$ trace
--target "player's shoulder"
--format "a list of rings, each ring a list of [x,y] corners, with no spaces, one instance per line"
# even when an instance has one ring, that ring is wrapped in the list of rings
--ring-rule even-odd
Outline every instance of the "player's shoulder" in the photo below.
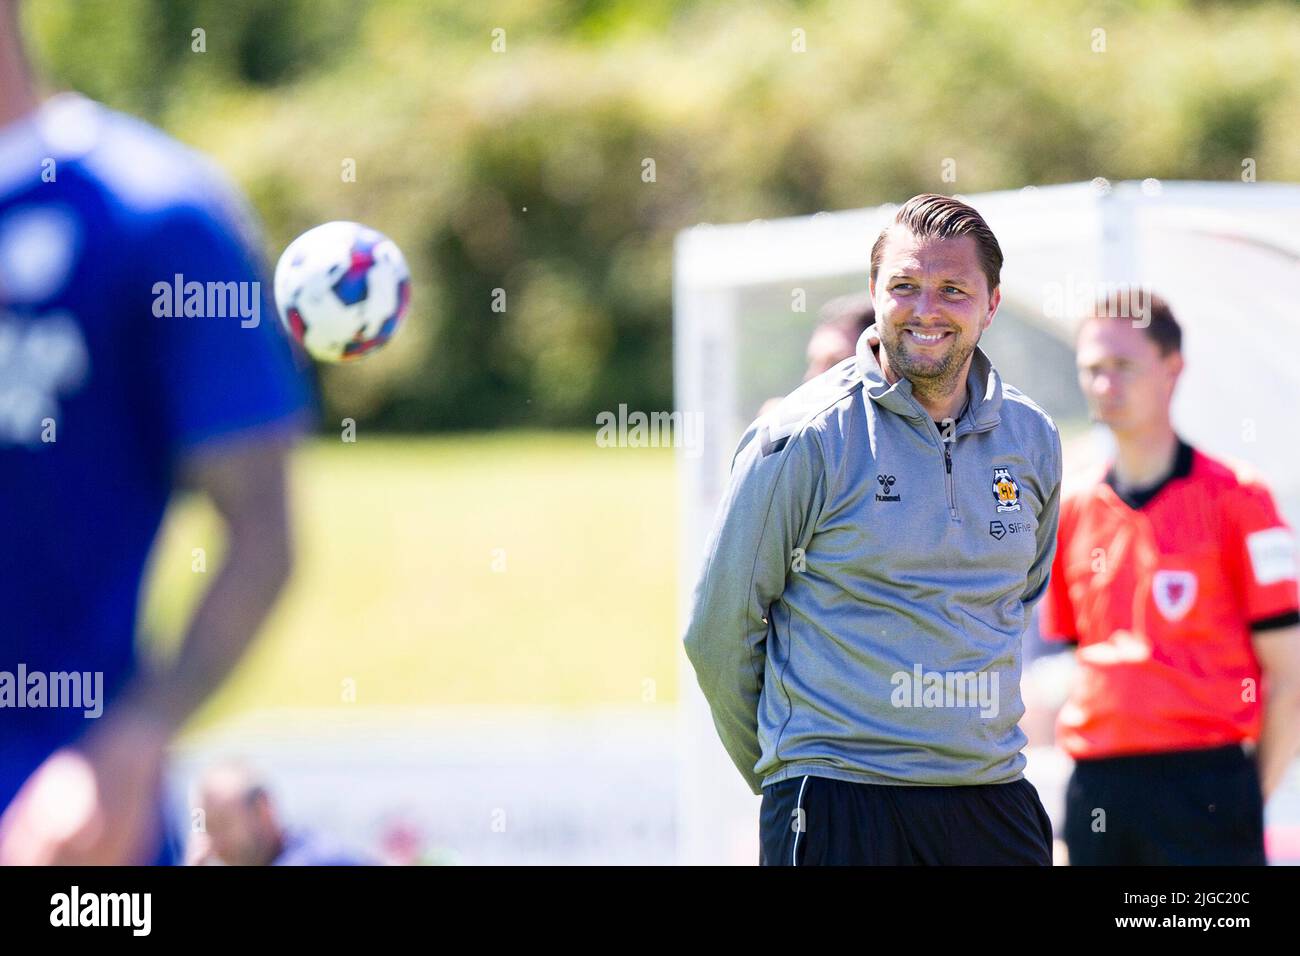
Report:
[[[821,431],[841,426],[840,418],[852,405],[854,398],[862,389],[862,378],[858,372],[856,358],[850,357],[804,383],[780,401],[768,417],[774,434],[794,436]]]
[[[1004,435],[1010,435],[1010,445],[1019,449],[1027,460],[1034,463],[1035,472],[1046,488],[1059,485],[1063,477],[1064,466],[1060,435],[1056,423],[1046,411],[1017,387],[1003,382],[1001,386],[1001,400],[998,410],[998,429]]]
[[[841,417],[861,390],[862,380],[856,369],[856,359],[850,358],[804,383],[779,401],[752,424],[742,445],[751,440],[756,440],[764,458],[793,448],[808,453],[815,446],[824,447],[823,437],[826,431],[842,428]]]
[[[1201,482],[1227,488],[1246,488],[1263,485],[1263,478],[1255,468],[1246,462],[1226,456],[1211,455],[1196,447],[1192,447],[1192,474]]]
[[[1192,448],[1192,474],[1198,486],[1228,505],[1243,504],[1272,505],[1272,493],[1264,477],[1255,467],[1244,461],[1224,456],[1212,456],[1198,449]]]
[[[37,123],[56,163],[65,163],[95,186],[108,204],[127,218],[139,222],[179,214],[202,215],[227,225],[252,228],[247,206],[232,182],[209,158],[144,121],[72,92],[53,97],[42,106]]]
[[[1062,478],[1062,508],[1079,509],[1102,497],[1102,489],[1106,482],[1107,464],[1093,464],[1071,471]]]
[[[1008,422],[1014,427],[1033,430],[1048,438],[1059,438],[1056,423],[1044,409],[1016,386],[1003,382],[1000,415],[1004,422]]]

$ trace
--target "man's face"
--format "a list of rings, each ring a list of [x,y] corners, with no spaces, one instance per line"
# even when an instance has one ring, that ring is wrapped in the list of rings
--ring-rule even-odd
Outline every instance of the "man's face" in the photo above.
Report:
[[[267,863],[268,845],[273,834],[273,826],[268,826],[267,802],[265,797],[251,798],[243,793],[207,793],[203,801],[205,827],[214,855],[229,866],[263,865]]]
[[[870,284],[881,338],[882,366],[891,378],[904,377],[913,383],[947,388],[964,379],[969,360],[983,332],[991,322],[1000,300],[1000,290],[990,290],[980,264],[976,240],[970,236],[936,239],[917,237],[904,226],[894,225],[888,233],[877,274]]]
[[[808,367],[804,376],[804,381],[808,381],[855,354],[856,341],[843,331],[833,325],[825,324],[816,329],[809,343],[807,351]]]
[[[1164,356],[1150,336],[1127,319],[1094,318],[1087,321],[1080,330],[1076,347],[1076,360],[1080,384],[1094,420],[1106,425],[1118,433],[1140,432],[1153,424],[1167,420],[1174,386],[1182,367],[1182,358],[1177,352]]]

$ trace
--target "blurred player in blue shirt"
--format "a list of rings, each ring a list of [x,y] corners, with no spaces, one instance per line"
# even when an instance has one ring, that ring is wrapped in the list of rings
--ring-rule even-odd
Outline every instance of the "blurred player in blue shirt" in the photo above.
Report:
[[[159,795],[164,747],[180,725],[229,673],[273,604],[290,570],[290,550],[284,476],[286,453],[307,417],[307,394],[277,320],[240,199],[201,157],[142,123],[69,93],[39,102],[19,41],[16,2],[0,0],[0,515],[0,863],[112,864],[174,861],[163,832]],[[227,552],[173,659],[159,671],[138,666],[135,644],[144,565],[172,492],[183,485],[206,495],[225,523]],[[176,286],[211,290],[177,313]]]

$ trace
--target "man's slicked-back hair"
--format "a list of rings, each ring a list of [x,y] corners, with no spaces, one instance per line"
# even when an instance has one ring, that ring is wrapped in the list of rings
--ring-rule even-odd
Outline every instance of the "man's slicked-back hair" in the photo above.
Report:
[[[875,281],[882,258],[884,246],[890,229],[896,225],[904,226],[916,236],[924,238],[950,238],[968,235],[974,238],[990,295],[999,285],[1003,255],[998,241],[979,212],[969,205],[952,197],[927,193],[912,197],[898,209],[892,222],[882,230],[872,247],[870,261],[870,278]]]

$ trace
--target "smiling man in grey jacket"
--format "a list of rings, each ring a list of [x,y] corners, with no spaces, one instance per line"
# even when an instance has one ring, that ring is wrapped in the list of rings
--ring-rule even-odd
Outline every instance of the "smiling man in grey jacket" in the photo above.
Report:
[[[1031,605],[1043,594],[1055,547],[1061,473],[1061,446],[1053,421],[1021,392],[1003,382],[977,344],[1000,304],[1001,247],[977,211],[954,198],[921,194],[904,204],[872,248],[870,284],[878,322],[859,339],[856,355],[806,383],[749,428],[740,443],[697,587],[685,644],[724,746],[754,792],[761,793],[762,862],[772,864],[1051,864],[1051,828],[1036,792],[1023,776],[1020,682],[1021,637]]]

